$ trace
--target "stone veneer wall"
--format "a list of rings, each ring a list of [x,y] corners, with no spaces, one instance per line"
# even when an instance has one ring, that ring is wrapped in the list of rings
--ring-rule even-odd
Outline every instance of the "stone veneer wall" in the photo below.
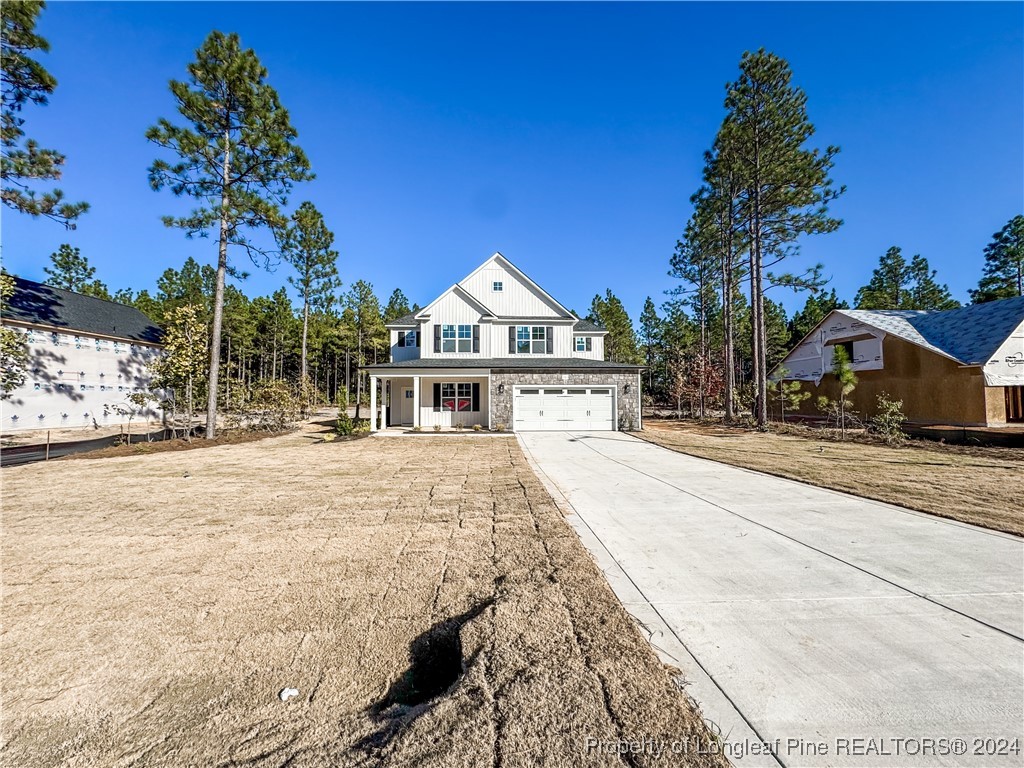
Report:
[[[491,397],[491,425],[504,424],[510,431],[513,427],[513,386],[520,385],[561,386],[586,386],[617,385],[617,428],[621,430],[636,429],[639,425],[640,394],[637,385],[637,372],[611,371],[607,372],[595,371],[565,373],[548,371],[492,371],[490,375]],[[505,392],[499,393],[499,384],[505,384]],[[624,391],[627,384],[631,387],[629,392]]]

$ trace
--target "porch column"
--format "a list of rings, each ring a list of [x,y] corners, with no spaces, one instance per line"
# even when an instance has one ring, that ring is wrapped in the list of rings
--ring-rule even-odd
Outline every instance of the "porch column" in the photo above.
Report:
[[[377,396],[377,377],[371,375],[369,380],[370,386],[370,415],[371,413],[370,432],[378,431]]]
[[[420,388],[421,380],[419,376],[413,376],[413,428],[421,426],[420,417],[420,404],[421,400],[420,395]]]

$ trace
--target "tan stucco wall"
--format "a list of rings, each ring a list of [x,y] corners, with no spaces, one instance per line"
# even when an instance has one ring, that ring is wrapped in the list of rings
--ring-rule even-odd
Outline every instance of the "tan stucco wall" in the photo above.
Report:
[[[1002,388],[985,388],[980,367],[966,368],[951,360],[888,334],[883,341],[884,369],[879,371],[862,371],[857,373],[858,385],[849,398],[854,404],[854,409],[867,418],[874,414],[878,395],[884,391],[892,399],[902,400],[907,421],[976,425],[1002,423],[1005,419]],[[815,403],[820,394],[834,399],[839,395],[835,376],[828,373],[817,387],[811,382],[803,382],[803,389],[813,395],[802,404],[799,413],[810,415],[820,415]]]

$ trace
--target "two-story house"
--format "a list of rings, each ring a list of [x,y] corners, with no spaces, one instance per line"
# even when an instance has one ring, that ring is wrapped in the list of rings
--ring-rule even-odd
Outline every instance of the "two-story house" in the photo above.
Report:
[[[502,255],[497,252],[461,281],[454,285],[421,310],[389,323],[391,354],[389,363],[365,366],[370,375],[372,429],[384,426],[425,427],[478,426],[516,430],[608,430],[640,428],[640,366],[604,360],[604,329],[575,316]],[[381,386],[383,408],[378,417],[377,398],[378,382]]]

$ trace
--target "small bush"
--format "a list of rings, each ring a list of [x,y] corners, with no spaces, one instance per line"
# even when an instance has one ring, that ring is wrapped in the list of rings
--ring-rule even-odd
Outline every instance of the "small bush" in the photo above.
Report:
[[[883,438],[888,445],[899,445],[908,437],[901,427],[905,421],[905,415],[902,410],[903,400],[891,400],[886,392],[882,392],[877,397],[877,412],[869,421],[869,430]]]
[[[336,431],[339,435],[346,436],[352,435],[354,431],[354,426],[353,419],[348,415],[347,410],[341,410],[336,423]]]
[[[371,430],[371,423],[369,418],[361,418],[359,419],[353,419],[353,434],[368,434]]]
[[[498,432],[502,432],[506,431],[506,424],[500,422],[495,425],[494,430],[494,431]]]
[[[298,397],[288,384],[282,381],[262,380],[252,385],[248,401],[239,405],[229,418],[233,426],[259,431],[282,431],[299,418],[301,404]]]
[[[439,424],[435,424],[434,426],[433,424],[433,429],[435,432],[439,432],[441,431],[441,427]]]
[[[462,421],[458,422],[454,425],[457,432],[458,431],[462,431],[464,428]]]
[[[337,435],[334,433],[325,433],[322,438],[322,442],[332,442],[336,440]]]
[[[416,432],[421,432],[422,430],[422,426],[418,425],[417,425],[413,427],[411,431]]]
[[[474,424],[472,427],[473,431],[474,431],[478,432],[482,430],[482,426],[479,424]]]

